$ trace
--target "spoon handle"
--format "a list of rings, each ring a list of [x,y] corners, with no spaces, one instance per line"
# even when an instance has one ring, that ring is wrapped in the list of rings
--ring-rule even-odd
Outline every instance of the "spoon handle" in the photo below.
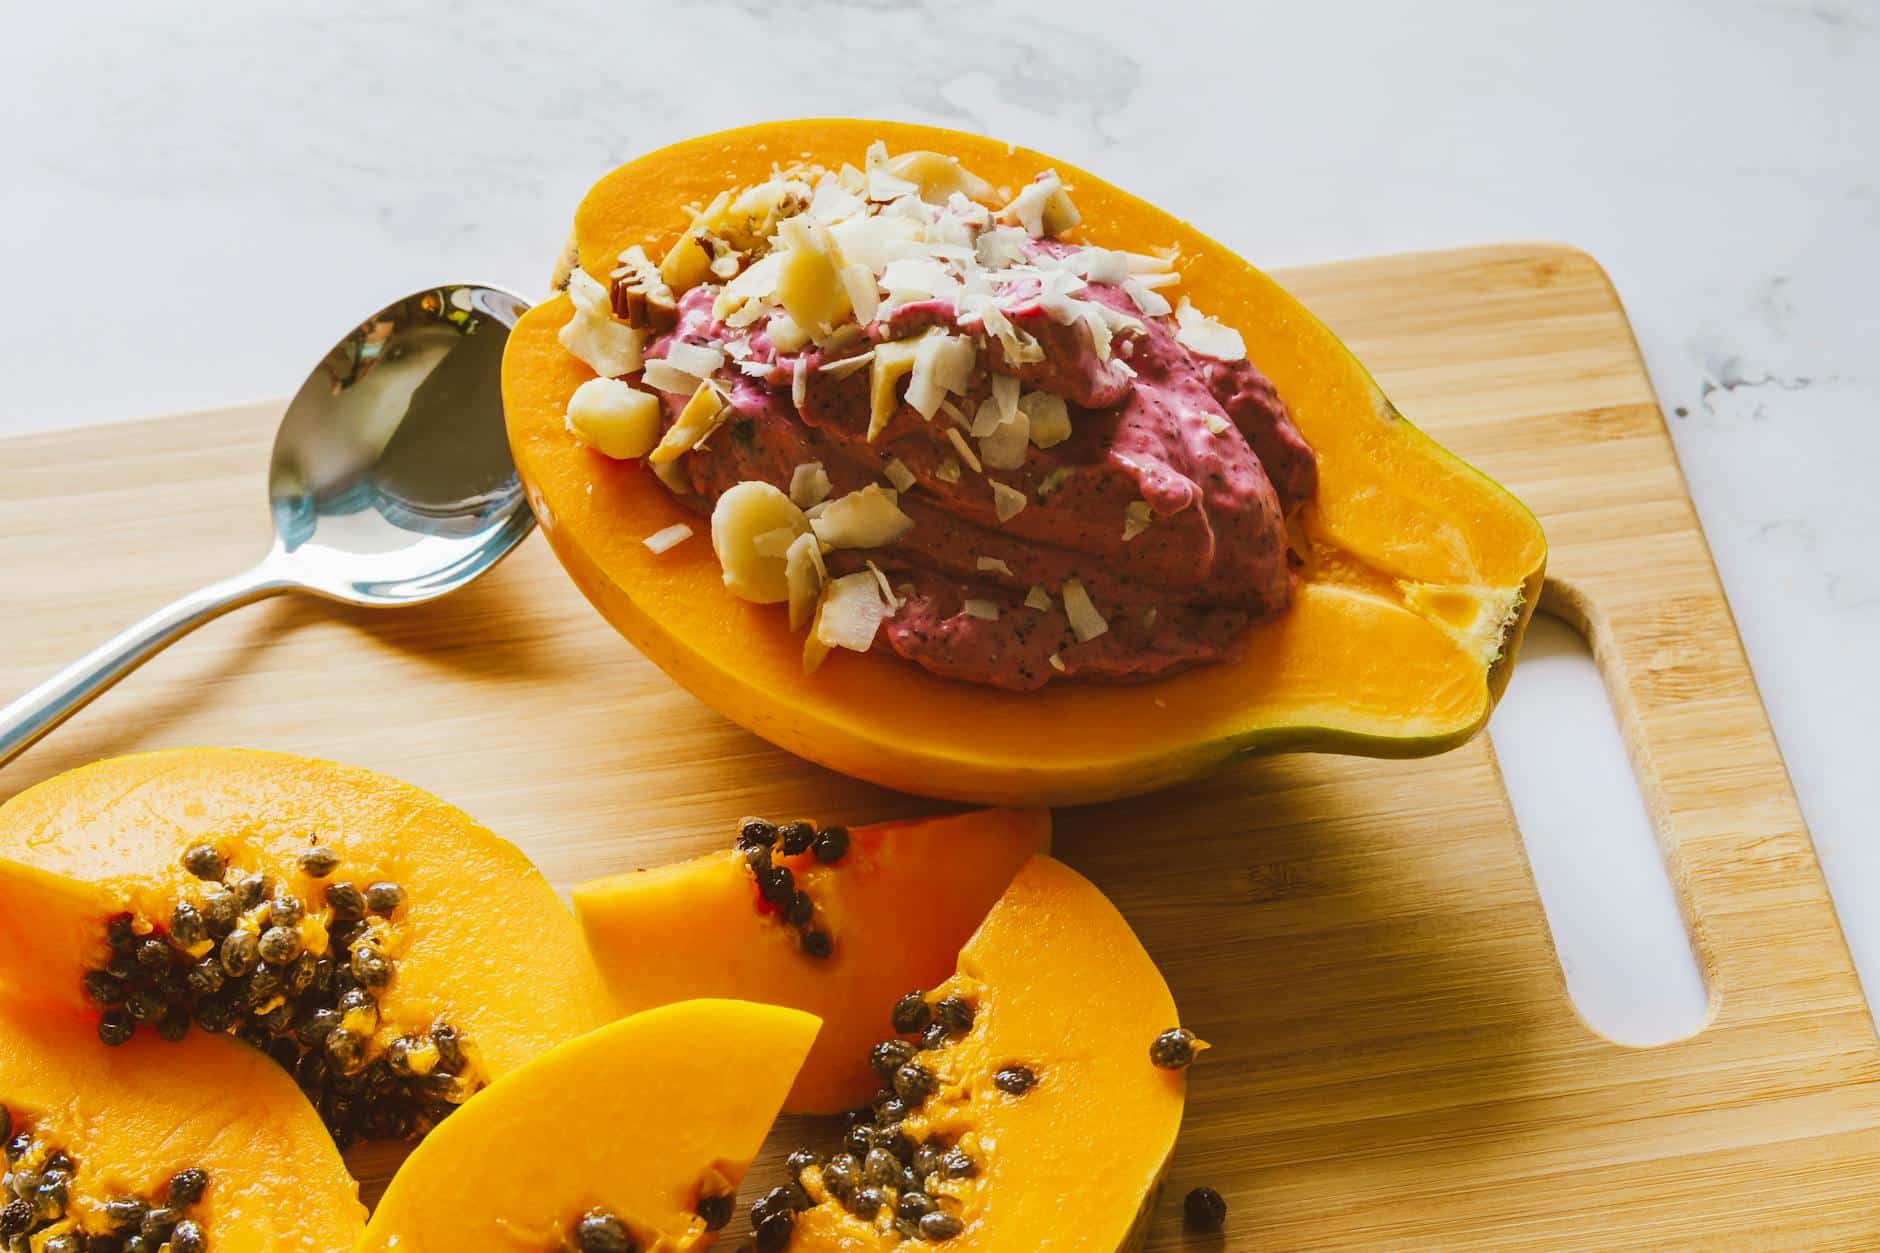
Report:
[[[196,628],[230,610],[296,586],[266,560],[249,571],[205,586],[159,609],[43,681],[0,710],[0,763],[1,767],[165,647]]]

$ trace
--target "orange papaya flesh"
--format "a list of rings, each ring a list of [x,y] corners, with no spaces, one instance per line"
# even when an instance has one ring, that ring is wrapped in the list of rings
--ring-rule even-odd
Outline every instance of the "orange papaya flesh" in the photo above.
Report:
[[[962,946],[1028,858],[1050,846],[1048,812],[996,810],[851,828],[847,852],[829,866],[809,852],[767,859],[786,869],[815,907],[807,928],[829,936],[830,954],[818,959],[805,951],[802,930],[788,925],[760,896],[753,872],[741,850],[729,849],[660,868],[618,875],[577,886],[572,900],[594,958],[625,1007],[639,1009],[699,995],[743,998],[797,1007],[823,1019],[822,1030],[785,1103],[790,1112],[836,1113],[860,1104],[877,1083],[867,1068],[867,1048],[881,1036],[880,1006],[912,987],[931,985],[951,971]]]
[[[103,761],[44,782],[0,806],[0,979],[16,998],[89,1016],[106,1042],[154,1034],[237,1033],[295,1072],[339,1138],[398,1139],[422,1131],[488,1081],[544,1049],[611,1019],[617,1012],[564,904],[522,854],[451,806],[407,785],[361,770],[274,753],[181,749]]]
[[[702,1248],[732,1212],[736,1190],[770,1126],[819,1025],[814,1016],[783,1007],[701,998],[640,1012],[556,1047],[493,1084],[419,1144],[393,1179],[373,1215],[358,1253],[451,1253],[471,1249],[537,1250],[580,1247],[571,1241],[583,1221],[610,1228],[646,1251]]]
[[[149,1249],[183,1247],[176,1233],[183,1222],[216,1253],[346,1253],[364,1229],[365,1212],[333,1142],[291,1078],[263,1054],[231,1040],[197,1033],[174,1045],[147,1034],[109,1051],[98,1043],[91,1020],[66,1008],[0,998],[0,1125],[11,1143],[6,1162],[11,1181],[29,1173],[44,1180],[59,1169],[61,1153],[70,1169],[57,1207],[39,1213],[20,1246],[41,1253],[61,1238],[98,1237],[135,1232],[140,1221],[123,1217],[126,1203],[174,1210],[177,1219]]]
[[[1273,380],[1318,459],[1319,491],[1293,528],[1305,562],[1292,610],[1247,632],[1238,656],[1145,684],[1060,683],[1022,694],[942,679],[887,654],[836,652],[813,674],[804,673],[801,643],[775,607],[750,604],[727,591],[710,544],[692,541],[655,555],[640,541],[672,524],[700,522],[638,462],[613,462],[577,443],[564,426],[568,397],[593,374],[557,341],[572,312],[565,295],[538,304],[511,334],[503,382],[511,446],[537,516],[563,565],[605,618],[661,668],[714,708],[793,752],[855,776],[916,793],[998,805],[1077,803],[1134,794],[1191,777],[1242,753],[1302,749],[1404,757],[1446,750],[1480,730],[1502,688],[1544,574],[1546,544],[1538,522],[1513,496],[1446,452],[1401,416],[1337,338],[1268,277],[1188,224],[1084,171],[1028,149],[939,128],[842,118],[767,123],[685,141],[634,160],[599,180],[576,210],[575,250],[583,269],[605,283],[619,252],[635,243],[658,255],[689,222],[685,206],[768,177],[774,165],[841,166],[879,138],[893,151],[924,149],[948,153],[997,186],[1017,187],[1047,167],[1064,176],[1083,218],[1075,240],[1131,250],[1176,247],[1184,293],[1244,337],[1249,358]]]
[[[1165,1068],[1150,1059],[1158,1038],[1178,1027],[1177,1008],[1157,968],[1118,911],[1094,885],[1063,863],[1041,854],[1028,861],[960,954],[954,975],[926,992],[922,1002],[933,1021],[922,1035],[896,1036],[906,1057],[875,1102],[870,1145],[907,1161],[907,1171],[884,1183],[852,1130],[843,1148],[801,1171],[797,1181],[813,1204],[792,1219],[790,1249],[804,1253],[892,1248],[904,1240],[893,1224],[905,1193],[920,1191],[909,1209],[930,1208],[949,1249],[1126,1249],[1140,1244],[1180,1125],[1186,1094],[1185,1070]],[[916,1023],[905,1005],[877,1007],[881,1032]],[[873,1184],[878,1194],[863,1199],[860,1188]],[[1191,1054],[1207,1046],[1186,1037]]]

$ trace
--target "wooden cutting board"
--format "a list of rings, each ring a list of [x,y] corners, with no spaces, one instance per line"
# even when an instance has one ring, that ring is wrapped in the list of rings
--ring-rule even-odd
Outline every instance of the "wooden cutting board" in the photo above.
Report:
[[[1602,271],[1585,254],[1541,244],[1342,262],[1280,276],[1357,349],[1404,412],[1534,505],[1553,545],[1548,608],[1585,626],[1609,681],[1711,988],[1710,1024],[1691,1040],[1644,1050],[1615,1046],[1585,1027],[1572,1010],[1496,764],[1485,737],[1437,760],[1395,762],[1299,756],[1245,762],[1197,785],[1129,802],[1058,813],[1058,851],[1111,894],[1165,971],[1188,1023],[1217,1046],[1194,1073],[1187,1117],[1152,1248],[1873,1247],[1880,1243],[1880,1054],[1814,855],[1624,314]],[[332,757],[399,775],[456,802],[527,849],[558,885],[718,847],[745,812],[858,821],[932,810],[933,804],[841,778],[777,751],[697,703],[644,661],[589,609],[537,536],[482,584],[433,607],[382,615],[293,601],[251,607],[183,642],[0,774],[0,797],[98,756],[190,743],[259,746]],[[166,598],[244,566],[265,548],[264,472],[277,403],[0,442],[0,691],[16,691]],[[1230,1202],[1226,1237],[1199,1241],[1181,1233],[1179,1196],[1205,1182]],[[781,1130],[755,1180],[767,1180],[799,1122]],[[390,1161],[362,1159],[371,1195]]]

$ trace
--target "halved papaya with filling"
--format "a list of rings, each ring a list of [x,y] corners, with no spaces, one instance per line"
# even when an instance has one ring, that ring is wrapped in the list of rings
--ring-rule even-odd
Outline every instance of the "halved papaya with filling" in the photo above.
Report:
[[[1541,582],[1546,546],[1537,520],[1511,495],[1447,453],[1403,418],[1339,341],[1270,278],[1187,224],[1090,174],[1034,151],[951,130],[849,118],[769,123],[688,140],[627,163],[593,186],[575,214],[574,251],[587,301],[579,316],[566,293],[534,307],[508,340],[503,383],[511,447],[537,516],[563,565],[602,614],[648,657],[711,706],[785,748],[843,772],[910,792],[995,804],[1070,804],[1141,792],[1184,779],[1242,753],[1305,749],[1403,757],[1447,750],[1479,730],[1501,691]],[[613,281],[614,308],[656,333],[671,320],[674,289],[712,278],[740,228],[719,193],[764,184],[776,167],[837,169],[880,140],[893,152],[940,152],[928,165],[958,175],[935,191],[971,195],[988,186],[1020,187],[1052,168],[1073,193],[1081,222],[1061,238],[1146,256],[1160,249],[1193,305],[1213,316],[1196,324],[1209,345],[1231,338],[1278,392],[1315,459],[1316,491],[1289,512],[1290,607],[1245,628],[1222,659],[1135,684],[1057,681],[1022,692],[940,676],[876,647],[822,656],[854,615],[812,621],[809,672],[803,638],[772,600],[793,592],[786,567],[808,580],[826,573],[813,561],[785,562],[789,530],[775,519],[761,522],[767,578],[755,582],[722,562],[703,538],[674,542],[702,520],[665,485],[685,446],[706,448],[730,406],[688,406],[661,438],[653,398],[620,382],[569,404],[603,361],[611,377],[639,366],[639,343],[614,343],[593,292]],[[922,364],[914,340],[894,339],[868,364],[891,410]],[[1083,585],[1044,589],[1054,630],[1067,618],[1081,643],[1114,624],[1094,615]],[[814,319],[852,306],[844,292],[807,274],[791,311]],[[961,470],[949,454],[936,469],[888,466],[912,513],[934,479]],[[988,611],[965,602],[933,634],[965,631]],[[885,165],[889,195],[934,170]],[[834,256],[815,236],[789,256]],[[993,491],[1002,522],[1021,502]],[[989,557],[976,568],[1014,573],[1005,557]],[[1050,225],[1052,200],[1030,207]],[[973,570],[973,554],[941,554]]]
[[[736,1192],[817,1032],[816,1017],[783,1007],[703,998],[645,1011],[558,1046],[495,1083],[456,1117],[426,1138],[399,1169],[375,1211],[359,1252],[447,1253],[496,1247],[602,1253],[690,1249],[705,1246],[734,1213]]]
[[[572,901],[595,960],[624,1006],[640,1009],[700,995],[741,998],[791,1006],[816,1014],[824,1025],[785,1102],[791,1112],[836,1113],[858,1106],[876,1084],[867,1066],[867,1048],[879,1037],[879,1005],[910,987],[935,983],[953,969],[957,953],[1027,859],[1050,846],[1049,812],[991,810],[930,819],[843,828],[745,819],[735,847],[676,864],[614,876],[577,886]]]
[[[411,786],[359,769],[269,752],[180,749],[107,760],[52,778],[0,805],[0,982],[33,1003],[92,1015],[95,1053],[152,1036],[175,1041],[199,1032],[232,1035],[264,1052],[297,1079],[339,1141],[403,1138],[423,1132],[487,1083],[542,1050],[611,1019],[617,1013],[566,906],[522,853],[453,807]]]
[[[5,1146],[5,1185],[0,1194],[0,1247],[46,1253],[131,1249],[178,1253],[341,1253],[352,1248],[364,1229],[365,1212],[334,1143],[292,1081],[264,1056],[227,1039],[196,1035],[174,1045],[146,1035],[112,1051],[98,1047],[92,1021],[61,1007],[0,1000],[0,1140]]]
[[[1206,1045],[1178,1026],[1175,1004],[1157,968],[1118,911],[1096,887],[1066,865],[1041,854],[1030,859],[959,955],[956,974],[937,986],[875,1007],[882,1037],[868,1057],[882,1087],[832,1153],[805,1147],[787,1159],[788,1177],[752,1205],[759,1252],[877,1249],[914,1241],[980,1250],[1129,1248],[1140,1242],[1180,1125],[1185,1099],[1185,1068]]]

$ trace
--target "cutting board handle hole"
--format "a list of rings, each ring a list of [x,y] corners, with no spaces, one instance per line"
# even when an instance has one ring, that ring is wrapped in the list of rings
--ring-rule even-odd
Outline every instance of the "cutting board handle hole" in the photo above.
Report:
[[[1586,621],[1585,604],[1561,605],[1558,597],[1544,597],[1528,631],[1508,689],[1491,722],[1490,733],[1572,1002],[1588,1027],[1615,1043],[1646,1048],[1684,1039],[1702,1030],[1712,1014],[1711,1000],[1680,906],[1606,683],[1581,628],[1566,620]]]

